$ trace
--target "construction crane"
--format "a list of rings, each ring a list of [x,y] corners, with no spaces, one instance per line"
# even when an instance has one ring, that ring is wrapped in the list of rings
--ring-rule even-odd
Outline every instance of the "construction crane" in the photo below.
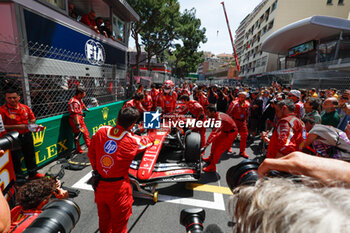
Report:
[[[230,28],[228,19],[225,7],[224,2],[221,2],[221,3],[223,7],[224,12],[226,19],[228,29],[231,41],[232,46],[233,48],[234,54],[237,70],[238,74],[240,70],[240,68],[237,55],[236,52],[233,40],[232,35]]]

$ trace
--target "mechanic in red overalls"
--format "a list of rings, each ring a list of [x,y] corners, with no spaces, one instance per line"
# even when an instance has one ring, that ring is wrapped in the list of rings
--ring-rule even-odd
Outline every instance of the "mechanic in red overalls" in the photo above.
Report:
[[[199,90],[198,93],[198,101],[203,107],[205,111],[206,109],[206,108],[209,104],[207,96],[206,96],[202,90]]]
[[[85,110],[89,111],[88,109],[82,101],[82,100],[86,95],[86,93],[84,89],[80,87],[78,87],[75,92],[75,96],[71,98],[68,104],[70,114],[71,114],[69,118],[69,123],[73,130],[74,136],[74,141],[76,148],[76,153],[85,153],[85,151],[81,149],[80,143],[79,140],[79,134],[82,133],[85,143],[88,148],[90,144],[90,140],[89,133],[86,126],[84,121],[83,110]]]
[[[269,158],[277,158],[282,157],[292,152],[297,151],[301,151],[305,143],[307,135],[304,123],[299,119],[296,116],[294,112],[295,110],[295,105],[292,100],[286,99],[276,103],[275,106],[276,116],[279,120],[273,133],[270,139],[264,133],[261,138],[269,144],[266,157]]]
[[[37,172],[37,166],[35,158],[35,152],[32,134],[30,130],[30,124],[34,124],[36,121],[34,114],[30,108],[26,105],[20,103],[20,96],[18,91],[13,89],[5,89],[5,97],[6,103],[0,107],[0,116],[3,122],[2,131],[6,130],[8,132],[12,131],[16,131],[20,134],[18,140],[21,146],[21,150],[12,151],[12,156],[14,169],[17,177],[21,178],[24,176],[22,172],[21,165],[20,156],[22,152],[29,177],[29,179],[35,179],[40,178],[45,175]],[[4,178],[1,179],[2,183]]]
[[[94,183],[95,195],[95,201],[97,205],[99,220],[99,229],[101,233],[108,233],[112,232],[121,233],[126,233],[128,220],[132,213],[132,205],[133,201],[132,190],[128,175],[128,171],[131,163],[136,155],[150,146],[152,146],[155,138],[155,131],[148,131],[151,133],[146,136],[137,136],[129,131],[134,125],[140,116],[139,112],[134,108],[127,107],[122,109],[119,113],[116,126],[112,127],[108,126],[102,127],[95,133],[91,140],[91,146],[89,147],[88,156],[95,175],[98,173],[100,177],[98,184]]]
[[[175,111],[177,98],[177,94],[174,90],[173,92],[174,84],[171,80],[166,80],[163,85],[163,92],[158,95],[157,103],[157,107],[161,107],[163,115],[164,114],[168,113],[172,113]]]
[[[151,95],[150,95],[146,89],[144,91],[144,97],[142,101],[142,104],[146,111],[151,111],[152,107],[153,107],[153,103]]]
[[[143,105],[142,102],[144,100],[144,96],[143,93],[136,93],[133,97],[133,99],[128,101],[124,104],[123,108],[132,107],[134,107],[138,109],[142,117],[143,112],[147,111]]]
[[[189,91],[187,82],[184,82],[182,87],[179,91],[179,96],[186,95],[190,96],[191,92]]]
[[[242,156],[246,158],[249,158],[245,151],[246,146],[247,142],[248,131],[247,124],[247,120],[249,116],[249,112],[250,106],[249,102],[246,100],[247,94],[246,92],[239,92],[238,97],[237,99],[232,101],[227,111],[227,114],[232,117],[236,124],[238,129],[238,133],[240,134],[240,156]]]
[[[151,94],[152,102],[152,110],[155,110],[156,106],[156,103],[158,95],[160,91],[157,89],[156,88],[156,84],[152,84],[151,87],[150,96]]]
[[[199,103],[199,102],[194,100],[190,100],[188,95],[182,95],[180,98],[180,99],[186,106],[182,113],[179,114],[184,114],[188,112],[190,112],[195,118],[197,122],[199,120],[204,122],[206,119],[205,113],[203,108]],[[203,127],[198,128],[196,127],[191,130],[194,132],[198,132],[201,136],[201,147],[203,147],[205,146],[205,142],[206,136],[205,138],[206,128],[202,126]]]
[[[208,118],[213,118],[217,121],[221,121],[221,126],[218,128],[213,128],[213,130],[209,136],[205,147],[208,147],[212,142],[211,153],[208,158],[204,158],[203,161],[211,163],[207,167],[203,168],[203,171],[208,172],[212,172],[216,171],[216,165],[219,161],[222,154],[232,146],[232,144],[237,136],[238,132],[236,124],[230,116],[226,114],[221,112],[217,112],[215,105],[208,105],[206,112]]]

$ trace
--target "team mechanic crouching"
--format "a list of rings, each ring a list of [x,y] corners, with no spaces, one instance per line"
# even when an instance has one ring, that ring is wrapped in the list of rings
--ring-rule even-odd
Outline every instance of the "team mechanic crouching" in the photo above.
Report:
[[[279,120],[270,140],[267,136],[267,134],[265,131],[262,135],[262,139],[268,143],[269,143],[266,156],[268,158],[277,158],[282,157],[292,152],[297,151],[301,151],[305,143],[306,139],[306,132],[304,123],[299,119],[296,116],[294,112],[295,110],[295,104],[290,99],[286,99],[276,103],[275,106],[276,116]]]
[[[230,116],[226,114],[221,112],[217,112],[215,105],[209,105],[206,110],[207,115],[209,118],[213,118],[217,121],[221,121],[221,126],[218,128],[214,128],[208,138],[205,148],[212,143],[211,152],[209,157],[203,159],[204,162],[208,162],[210,163],[207,167],[203,168],[203,171],[208,172],[212,172],[216,171],[216,165],[219,161],[222,154],[232,146],[232,144],[237,136],[237,132],[238,130],[236,124]]]
[[[128,175],[128,171],[131,163],[136,155],[150,146],[152,146],[155,138],[155,131],[151,130],[148,136],[137,136],[129,131],[134,126],[140,115],[139,111],[136,108],[128,107],[121,110],[117,119],[117,125],[114,127],[106,126],[99,129],[92,138],[88,153],[93,171],[93,177],[92,181],[95,192],[95,201],[97,205],[99,220],[99,229],[101,233],[113,232],[126,233],[128,220],[132,213],[132,205],[133,201],[132,190]]]

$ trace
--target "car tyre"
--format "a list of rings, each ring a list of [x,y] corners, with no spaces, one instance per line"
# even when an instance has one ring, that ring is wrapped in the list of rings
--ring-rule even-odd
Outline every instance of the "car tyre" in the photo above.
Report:
[[[200,162],[201,158],[201,151],[200,153],[201,147],[201,138],[200,134],[195,132],[190,132],[192,133],[187,134],[185,138],[185,144],[184,157],[186,162]]]

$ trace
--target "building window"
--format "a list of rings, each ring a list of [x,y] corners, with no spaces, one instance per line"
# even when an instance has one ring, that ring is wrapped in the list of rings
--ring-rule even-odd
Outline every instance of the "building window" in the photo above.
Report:
[[[277,1],[276,1],[272,4],[271,8],[271,12],[275,10],[274,9],[277,7]]]
[[[124,42],[125,22],[124,22],[116,16],[113,13],[112,19],[112,23],[113,33],[116,39],[117,40],[123,42]]]
[[[40,1],[46,2],[60,9],[65,10],[66,10],[66,0],[42,0]]]
[[[338,0],[338,5],[344,5],[344,0]]]
[[[327,0],[327,5],[332,5],[332,0]]]
[[[267,31],[270,31],[268,30],[272,29],[274,22],[274,20],[273,20],[271,21],[270,21],[267,27]]]

